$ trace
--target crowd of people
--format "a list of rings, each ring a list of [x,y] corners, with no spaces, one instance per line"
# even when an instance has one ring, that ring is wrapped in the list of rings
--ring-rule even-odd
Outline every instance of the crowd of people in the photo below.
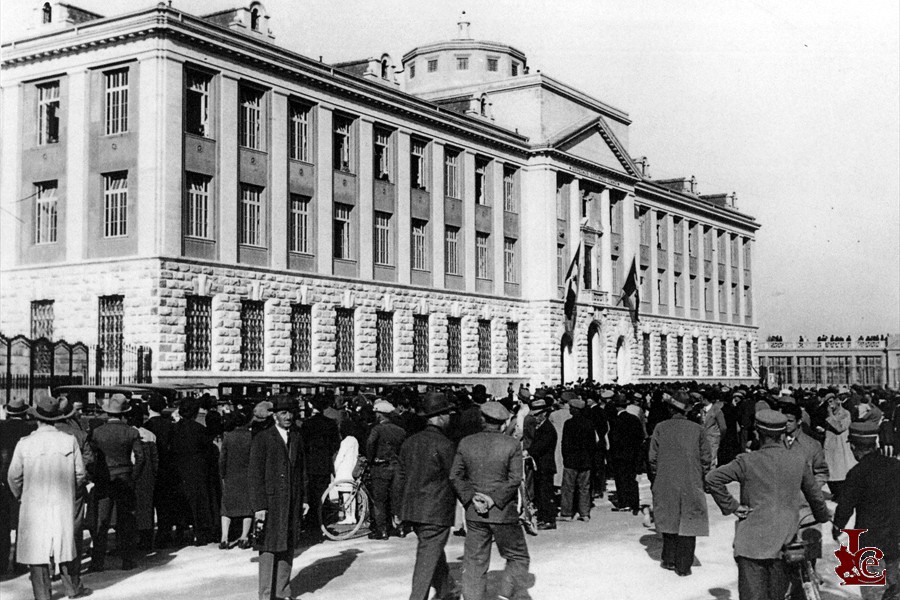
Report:
[[[103,415],[82,415],[80,403],[43,392],[30,407],[19,401],[6,405],[7,419],[0,421],[0,569],[10,570],[10,530],[17,530],[15,562],[29,567],[35,599],[50,599],[51,555],[70,599],[90,594],[79,578],[85,531],[90,534],[90,572],[106,570],[108,530],[113,529],[122,570],[134,569],[142,554],[156,548],[217,543],[221,550],[255,548],[260,554],[259,598],[289,598],[292,551],[302,538],[312,544],[322,538],[319,505],[333,480],[351,480],[365,471],[372,502],[369,539],[378,540],[415,533],[418,543],[410,600],[426,600],[432,587],[440,598],[482,599],[493,542],[507,562],[499,594],[511,599],[526,588],[530,559],[525,535],[556,530],[559,522],[588,521],[612,478],[611,509],[631,513],[663,536],[661,567],[689,577],[697,536],[708,536],[707,492],[724,512],[741,520],[734,540],[741,598],[768,598],[789,584],[777,555],[797,530],[798,514],[824,522],[832,519],[820,492],[825,483],[839,510],[832,520],[839,530],[856,510],[857,527],[868,519],[896,580],[900,540],[900,517],[896,514],[900,461],[893,459],[900,417],[895,391],[844,387],[814,390],[714,385],[688,382],[616,386],[580,381],[565,386],[510,386],[506,394],[491,398],[483,385],[446,387],[425,392],[400,384],[379,395],[293,397],[282,395],[222,406],[211,396],[184,399],[173,410],[162,396],[151,394],[140,404],[118,393],[102,402]],[[444,548],[451,534],[466,536],[461,586],[450,578]],[[652,498],[641,498],[637,480],[641,472],[651,479]],[[732,498],[725,485],[740,480],[741,499]],[[331,489],[338,496],[351,490]]]

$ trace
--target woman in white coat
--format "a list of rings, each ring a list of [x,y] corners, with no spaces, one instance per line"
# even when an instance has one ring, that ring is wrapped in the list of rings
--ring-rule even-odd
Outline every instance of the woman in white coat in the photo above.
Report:
[[[351,502],[346,507],[346,495],[352,492],[352,482],[354,478],[354,472],[359,456],[359,442],[352,433],[352,424],[346,417],[340,424],[340,431],[342,440],[335,458],[334,469],[334,480],[349,482],[338,484],[332,488],[333,501],[340,498],[341,504],[345,506],[345,515],[341,524],[352,524],[356,522],[355,503]]]
[[[828,485],[834,501],[838,501],[847,473],[856,463],[849,444],[849,427],[851,423],[851,415],[841,404],[839,399],[834,393],[830,393],[826,396],[828,404],[828,415],[826,419],[826,427],[824,445],[824,452],[829,471]]]

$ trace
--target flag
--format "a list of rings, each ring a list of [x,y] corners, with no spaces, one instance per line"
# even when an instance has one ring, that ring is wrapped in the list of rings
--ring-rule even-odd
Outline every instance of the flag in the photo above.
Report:
[[[620,304],[624,301],[632,316],[632,321],[637,322],[639,318],[638,314],[638,310],[640,302],[640,287],[638,283],[636,262],[636,258],[633,259],[628,275],[622,289],[622,294],[616,305]]]
[[[567,333],[571,334],[574,329],[577,298],[578,298],[581,267],[580,263],[581,243],[579,243],[566,274],[565,287],[566,291],[564,308],[565,324],[565,328]]]

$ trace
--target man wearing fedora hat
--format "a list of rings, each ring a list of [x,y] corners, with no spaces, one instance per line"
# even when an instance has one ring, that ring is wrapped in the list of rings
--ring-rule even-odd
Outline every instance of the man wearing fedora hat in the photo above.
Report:
[[[537,509],[538,528],[543,530],[556,529],[556,507],[554,501],[554,478],[556,471],[555,451],[557,444],[557,433],[555,428],[548,418],[549,412],[552,408],[552,404],[547,401],[545,393],[535,394],[535,399],[531,402],[530,410],[536,424],[532,442],[527,450],[534,463],[533,481],[535,502]]]
[[[16,530],[18,519],[18,503],[7,485],[7,475],[14,450],[19,441],[34,431],[37,427],[37,423],[32,420],[28,420],[29,408],[22,398],[15,398],[6,405],[7,418],[0,421],[0,574],[4,574],[11,568],[16,568],[10,565],[10,533]]]
[[[419,406],[418,415],[428,421],[425,429],[406,439],[401,448],[399,460],[398,486],[401,491],[399,516],[404,522],[411,523],[418,539],[417,551],[410,600],[427,600],[430,588],[435,587],[437,599],[446,600],[458,597],[453,580],[450,576],[444,549],[453,523],[456,500],[449,477],[456,447],[445,434],[453,407],[443,392],[428,392]]]
[[[37,400],[30,413],[39,421],[38,429],[19,442],[15,449],[9,469],[8,482],[13,495],[21,504],[19,535],[17,539],[17,562],[29,565],[34,600],[50,600],[52,592],[49,566],[52,561],[60,566],[61,576],[68,598],[75,598],[88,595],[91,591],[81,586],[74,531],[76,495],[85,482],[86,474],[80,450],[74,437],[55,429],[53,423],[66,418],[58,400],[47,394]]]
[[[393,516],[397,511],[399,500],[395,481],[399,467],[398,463],[400,449],[407,435],[404,429],[390,420],[395,408],[392,404],[384,400],[377,400],[374,405],[377,421],[369,435],[366,444],[366,454],[370,469],[374,529],[369,535],[370,539],[387,539],[393,530]]]

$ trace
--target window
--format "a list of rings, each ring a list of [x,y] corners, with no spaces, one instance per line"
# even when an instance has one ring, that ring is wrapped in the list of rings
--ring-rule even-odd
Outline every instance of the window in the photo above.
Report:
[[[411,138],[410,165],[410,175],[411,187],[416,189],[427,190],[427,166],[426,157],[427,141]]]
[[[42,11],[42,24],[48,24],[52,22],[52,10],[51,6],[49,2],[43,4]]]
[[[487,172],[489,161],[482,159],[476,159],[475,168],[475,201],[476,205],[488,205],[487,197],[488,193],[487,188]]]
[[[588,217],[590,213],[591,197],[589,193],[584,190],[581,190],[581,218],[584,219]]]
[[[799,378],[798,383],[803,384],[818,384],[822,383],[821,357],[815,356],[797,356],[798,374]],[[747,342],[748,372],[750,376],[751,354],[751,349],[750,342]]]
[[[456,64],[457,70],[468,70],[469,61],[467,57],[456,57]]]
[[[703,233],[704,237],[704,245],[703,252],[705,261],[712,261],[713,247],[713,234],[711,228],[705,228]]]
[[[610,227],[612,232],[621,234],[623,229],[622,218],[622,202],[614,201],[610,201]]]
[[[514,213],[518,213],[518,196],[516,184],[516,169],[504,165],[503,172],[503,189],[504,211]]]
[[[882,358],[878,356],[856,356],[857,368],[857,373],[856,382],[861,385],[872,386],[881,385],[882,362]]]
[[[491,321],[486,319],[478,319],[478,373],[491,373]]]
[[[427,221],[416,219],[411,219],[411,261],[413,270],[420,270],[424,271],[429,270],[427,259]]]
[[[752,343],[748,341],[746,344],[746,356],[745,373],[747,377],[752,376],[753,372],[752,349]]]
[[[414,315],[413,328],[413,373],[425,373],[429,371],[429,319],[428,315]]]
[[[646,210],[641,210],[639,218],[640,245],[650,246],[650,212]]]
[[[721,376],[728,376],[729,374],[728,364],[727,357],[727,345],[725,340],[720,340],[720,354]]]
[[[291,308],[291,371],[311,371],[311,305],[293,304]]]
[[[432,72],[436,72],[438,68],[438,60],[436,59],[432,59],[427,61],[427,72],[431,73]]]
[[[698,310],[699,304],[699,287],[697,277],[689,277],[689,283],[690,303],[693,310]]]
[[[262,188],[241,183],[240,194],[240,217],[239,243],[243,245],[264,246],[262,226]]]
[[[210,76],[202,73],[187,70],[185,77],[185,100],[184,129],[188,133],[200,136],[209,137],[212,132],[210,126]]]
[[[260,301],[244,300],[241,303],[241,343],[240,347],[241,357],[241,370],[263,371],[264,347],[264,302]]]
[[[585,291],[593,288],[593,282],[592,278],[593,270],[593,265],[592,260],[593,256],[593,247],[589,245],[584,245],[583,268],[583,282]]]
[[[711,297],[710,290],[711,281],[708,279],[704,279],[703,292],[703,301],[704,309],[707,313],[712,311]]]
[[[743,267],[746,271],[751,269],[751,244],[749,240],[745,240],[743,244]]]
[[[853,358],[849,356],[826,356],[826,384],[844,384],[849,383],[852,366],[851,359]],[[789,375],[791,371],[788,367],[787,371]]]
[[[122,363],[122,359],[124,336],[123,323],[124,305],[124,296],[117,295],[99,297],[98,324],[98,350],[102,352],[103,366],[108,369],[118,369]]]
[[[310,129],[312,108],[309,106],[293,102],[290,105],[290,158],[295,160],[312,163]]]
[[[251,88],[241,87],[239,91],[239,146],[254,149],[261,149],[262,96],[263,92]]]
[[[735,340],[733,344],[732,361],[732,368],[731,372],[734,376],[738,376],[740,374],[739,365],[739,358],[740,346],[739,341]]]
[[[375,211],[374,216],[374,258],[375,264],[382,265],[392,265],[391,248],[391,214],[383,212]]]
[[[185,355],[185,370],[210,370],[211,357],[212,306],[210,297],[189,295],[186,298]]]
[[[381,311],[376,312],[376,372],[389,372],[393,371],[393,313]]]
[[[487,58],[487,70],[490,72],[498,72],[498,58]]]
[[[516,77],[514,76],[518,76],[519,70],[519,64],[516,62],[512,62],[511,67],[511,76]]]
[[[391,149],[391,132],[380,128],[376,128],[374,136],[374,145],[373,152],[374,170],[375,178],[384,181],[392,181],[392,175],[391,160],[392,156]]]
[[[259,31],[260,27],[260,14],[258,8],[253,8],[251,11],[250,19],[251,31]]]
[[[752,303],[751,288],[748,286],[744,286],[744,297],[745,317],[752,317]]]
[[[36,184],[34,211],[34,244],[45,244],[57,242],[58,218],[58,210],[57,181],[51,181]]]
[[[683,224],[683,220],[675,220],[673,228],[674,252],[679,254],[683,252],[684,236]]]
[[[706,376],[714,376],[713,361],[713,342],[711,338],[706,338]]]
[[[289,246],[289,251],[305,254],[312,254],[310,225],[311,227],[310,212],[311,198],[309,197],[291,193],[290,198]]]
[[[682,298],[681,294],[680,277],[675,276],[673,281],[674,285],[674,298],[675,306],[679,307],[683,306]]]
[[[476,278],[486,279],[490,278],[490,265],[489,242],[489,235],[481,232],[476,232]]]
[[[187,172],[186,177],[187,188],[186,193],[187,198],[186,213],[186,227],[185,236],[211,240],[210,224],[211,220],[209,189],[210,177]]]
[[[558,287],[563,287],[565,284],[566,267],[565,260],[565,245],[557,244],[557,283]]]
[[[647,376],[651,375],[651,341],[649,333],[642,333],[642,351],[643,357],[642,374]]]
[[[719,234],[717,239],[717,243],[718,263],[724,265],[725,261],[726,243],[724,234]]]
[[[666,215],[660,215],[655,226],[656,230],[657,249],[664,250],[666,249]]]
[[[516,240],[512,238],[504,238],[504,281],[507,283],[518,283],[518,277],[516,255]]]
[[[448,351],[448,373],[461,373],[461,319],[457,317],[448,317],[447,323]]]
[[[452,198],[460,198],[460,173],[459,169],[460,157],[460,153],[452,150],[445,150],[445,173],[444,190],[445,196]]]
[[[685,375],[684,363],[684,359],[683,336],[677,336],[676,341],[676,361],[677,375],[681,376]]]
[[[333,254],[334,258],[348,260],[352,260],[351,245],[351,213],[353,206],[341,203],[335,203],[333,214]]]
[[[410,79],[415,78],[415,67],[416,67],[414,63],[409,64],[409,77]]]
[[[658,276],[656,281],[657,289],[657,300],[659,305],[663,306],[667,304],[667,290],[666,271],[658,271]]]
[[[336,308],[336,336],[335,359],[336,361],[335,370],[339,372],[349,372],[354,370],[354,309]]]
[[[660,375],[668,375],[668,336],[664,334],[660,334]]]
[[[105,134],[109,135],[123,133],[128,131],[128,80],[129,72],[127,68],[104,73],[105,91]]]
[[[650,281],[647,267],[643,267],[640,269],[639,282],[641,303],[650,303],[652,299],[650,293]]]
[[[335,115],[333,123],[333,169],[346,172],[352,172],[351,149],[352,140],[351,138],[353,121],[349,118]]]
[[[723,315],[726,313],[727,305],[726,307],[725,289],[724,282],[719,282],[718,285],[718,294],[717,292],[719,307],[719,313]]]
[[[731,284],[731,294],[730,298],[732,307],[732,313],[735,317],[739,316],[739,304],[737,294],[737,284]]]
[[[696,226],[689,225],[688,230],[688,252],[691,257],[696,257],[697,253],[696,236]]]
[[[692,371],[692,375],[696,377],[700,375],[699,360],[699,338],[693,337],[691,343],[691,351]]]
[[[507,373],[513,374],[519,372],[519,348],[518,323],[512,322],[507,322]]]
[[[59,143],[59,127],[60,121],[59,117],[60,105],[60,85],[59,81],[45,83],[37,86],[38,104],[38,144],[42,145],[46,144]]]
[[[45,338],[49,340],[53,340],[54,320],[54,300],[37,300],[30,303],[30,318],[31,326],[30,331],[32,339]]]
[[[127,172],[112,173],[104,176],[104,237],[119,237],[127,235]]]
[[[461,275],[459,259],[459,227],[447,226],[445,232],[445,273],[451,275]]]
[[[619,266],[620,260],[618,256],[611,256],[611,261],[612,292],[617,294],[621,290],[622,284],[620,280],[620,271]]]

